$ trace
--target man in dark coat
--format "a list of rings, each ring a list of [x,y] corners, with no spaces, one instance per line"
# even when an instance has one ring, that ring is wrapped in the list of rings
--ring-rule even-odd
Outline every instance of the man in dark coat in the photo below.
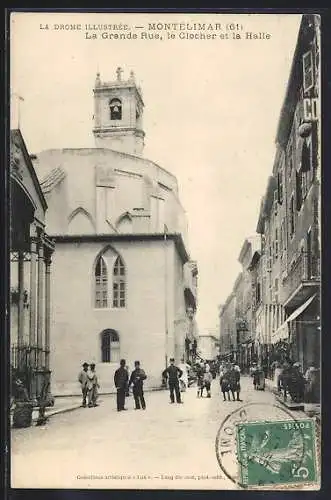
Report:
[[[140,368],[140,362],[135,360],[135,369],[132,371],[129,382],[129,387],[133,384],[133,394],[135,402],[135,409],[137,410],[141,408],[144,410],[146,409],[146,405],[144,397],[143,386],[143,382],[147,377],[144,370]]]
[[[176,395],[176,402],[182,404],[179,385],[179,379],[183,373],[181,369],[175,366],[175,362],[174,358],[170,358],[170,365],[163,372],[163,377],[168,378],[169,387],[170,393],[170,403],[174,404],[174,391]]]
[[[128,384],[128,372],[126,368],[126,362],[123,358],[120,362],[120,366],[115,372],[114,377],[114,381],[117,391],[117,411],[122,411],[127,409],[124,408],[125,400],[125,396]]]
[[[233,402],[235,399],[235,392],[236,394],[236,400],[239,401],[243,401],[239,398],[240,392],[240,372],[235,368],[234,364],[233,364],[230,369],[229,374],[229,386],[232,396]]]

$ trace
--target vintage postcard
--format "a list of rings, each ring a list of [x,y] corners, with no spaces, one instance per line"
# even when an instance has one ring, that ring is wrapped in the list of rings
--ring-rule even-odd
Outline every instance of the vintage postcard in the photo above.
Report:
[[[10,378],[11,488],[223,490],[316,490],[320,488],[321,451],[320,343],[321,167],[321,20],[319,14],[147,13],[11,12],[10,17],[10,270]]]

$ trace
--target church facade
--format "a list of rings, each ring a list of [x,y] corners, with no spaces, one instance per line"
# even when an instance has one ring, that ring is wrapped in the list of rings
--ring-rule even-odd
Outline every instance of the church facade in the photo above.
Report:
[[[143,156],[144,134],[142,122],[144,105],[141,92],[132,71],[128,80],[123,80],[119,67],[114,82],[102,82],[98,73],[95,84],[94,93],[95,112],[93,132],[97,148],[46,150],[35,156],[34,163],[48,207],[46,218],[47,231],[55,242],[51,295],[52,302],[51,319],[51,349],[52,391],[54,395],[79,393],[77,374],[83,361],[95,362],[99,375],[102,392],[114,392],[113,375],[121,357],[125,359],[130,370],[138,358],[148,375],[145,387],[156,388],[161,386],[161,373],[170,357],[175,357],[178,363],[184,357],[188,360],[196,335],[195,313],[197,306],[197,264],[190,259],[187,248],[187,222],[185,212],[179,200],[177,180],[172,174]]]

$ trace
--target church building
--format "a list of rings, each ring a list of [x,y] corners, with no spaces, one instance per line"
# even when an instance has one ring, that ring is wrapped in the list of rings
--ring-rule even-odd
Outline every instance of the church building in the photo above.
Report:
[[[172,356],[179,363],[183,357],[189,360],[196,335],[195,313],[197,306],[197,264],[189,258],[187,246],[187,222],[185,212],[179,199],[177,179],[157,164],[143,157],[144,140],[143,121],[144,101],[132,71],[127,80],[122,79],[122,70],[118,67],[115,81],[103,82],[97,73],[94,91],[94,128],[95,148],[45,150],[34,157],[34,164],[48,208],[46,216],[47,232],[55,243],[55,250],[52,257],[51,308],[51,345],[52,395],[79,394],[77,375],[83,362],[94,362],[100,379],[100,392],[114,392],[113,376],[121,358],[125,358],[130,371],[136,359],[140,361],[148,376],[145,387],[156,388],[161,386],[161,373]]]

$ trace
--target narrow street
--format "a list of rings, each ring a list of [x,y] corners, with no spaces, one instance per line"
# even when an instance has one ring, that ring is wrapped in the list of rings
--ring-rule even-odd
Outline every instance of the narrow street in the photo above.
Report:
[[[9,95],[6,226],[9,229],[5,310],[10,443],[5,445],[12,488],[230,490],[245,488],[317,489],[321,462],[321,32],[323,31],[322,13],[252,14],[248,12],[229,17],[227,13],[200,10],[173,14],[169,9],[143,13],[116,12],[36,13],[9,9],[6,35],[13,69]],[[212,375],[221,371],[225,387],[237,388],[242,371],[240,401],[223,401],[218,377],[212,381],[211,398],[198,398],[195,385],[182,394],[183,404],[171,404],[169,390],[158,390],[168,381],[191,377],[209,386]],[[157,390],[145,393],[147,409],[135,411],[133,394],[125,399],[126,411],[117,412],[115,389],[118,387],[122,410],[125,391],[131,385],[140,391],[142,383]],[[98,407],[82,408],[81,390]],[[260,374],[273,378],[262,392]]]
[[[12,487],[32,487],[36,485],[36,473],[38,477],[38,486],[44,488],[115,488],[234,489],[235,485],[224,476],[218,464],[215,452],[215,440],[218,429],[226,416],[242,404],[253,402],[274,403],[274,395],[268,391],[258,392],[253,390],[251,378],[242,377],[242,402],[223,402],[219,392],[219,378],[213,381],[211,399],[196,397],[196,388],[191,388],[183,395],[184,405],[170,405],[168,391],[146,393],[147,411],[134,411],[132,396],[126,400],[128,411],[117,413],[114,396],[101,396],[99,408],[81,408],[71,412],[57,415],[50,419],[46,426],[12,430]],[[175,479],[175,476],[195,476],[189,480],[182,477]],[[125,478],[111,477],[117,475]],[[93,479],[86,477],[93,475]]]

